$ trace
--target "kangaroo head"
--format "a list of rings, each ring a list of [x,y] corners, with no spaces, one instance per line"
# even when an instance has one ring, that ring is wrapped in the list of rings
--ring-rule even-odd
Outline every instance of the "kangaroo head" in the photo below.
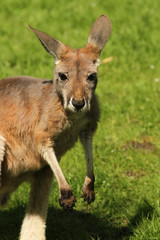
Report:
[[[97,82],[97,68],[100,63],[99,58],[102,50],[110,36],[111,32],[111,24],[109,19],[106,15],[101,15],[94,23],[90,31],[88,42],[85,47],[75,50],[46,34],[30,27],[30,28],[37,36],[48,53],[52,55],[55,59],[54,79],[53,84],[58,94],[62,97],[65,110],[76,111],[85,111],[90,109],[90,104]]]

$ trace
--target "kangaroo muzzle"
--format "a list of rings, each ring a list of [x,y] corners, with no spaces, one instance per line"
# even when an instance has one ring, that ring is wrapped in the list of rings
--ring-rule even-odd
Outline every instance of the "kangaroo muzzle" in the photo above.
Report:
[[[73,98],[71,101],[72,104],[77,111],[81,110],[85,105],[85,100],[84,99],[80,101],[79,100],[77,101]]]
[[[78,100],[73,97],[69,100],[69,101],[67,106],[65,107],[71,111],[75,112],[86,111],[88,109],[88,105],[86,100],[83,98],[82,100]]]

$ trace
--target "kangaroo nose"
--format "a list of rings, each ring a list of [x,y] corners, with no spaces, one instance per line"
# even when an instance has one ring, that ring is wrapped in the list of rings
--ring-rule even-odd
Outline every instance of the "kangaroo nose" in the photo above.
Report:
[[[85,105],[85,103],[84,99],[81,101],[77,101],[73,99],[72,100],[72,105],[78,110],[82,109]]]

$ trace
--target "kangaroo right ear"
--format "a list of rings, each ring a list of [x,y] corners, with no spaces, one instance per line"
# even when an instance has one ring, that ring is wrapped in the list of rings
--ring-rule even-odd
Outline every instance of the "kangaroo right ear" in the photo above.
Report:
[[[36,35],[42,44],[43,46],[49,54],[51,54],[55,59],[56,60],[60,60],[60,58],[62,54],[62,53],[66,47],[64,44],[57,40],[53,38],[47,34],[43,32],[41,32],[33,28],[29,25],[27,25]]]
[[[88,40],[88,44],[89,43],[93,45],[98,49],[99,54],[100,54],[106,43],[109,38],[109,37],[111,33],[111,23],[109,19],[106,15],[101,15],[94,23],[91,28]]]

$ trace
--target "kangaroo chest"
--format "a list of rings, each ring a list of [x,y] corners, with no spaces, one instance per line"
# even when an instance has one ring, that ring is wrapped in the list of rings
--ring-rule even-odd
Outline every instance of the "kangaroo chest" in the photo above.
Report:
[[[87,125],[89,121],[87,117],[84,115],[70,120],[69,120],[67,125],[54,139],[54,150],[57,156],[60,157],[68,150],[73,147],[76,142],[78,139],[79,134],[86,129],[86,125]]]

